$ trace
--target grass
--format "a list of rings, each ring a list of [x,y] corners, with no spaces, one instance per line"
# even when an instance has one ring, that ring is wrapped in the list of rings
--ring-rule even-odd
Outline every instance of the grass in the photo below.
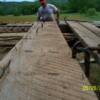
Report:
[[[0,16],[0,23],[31,23],[36,20],[36,16],[34,15],[30,15],[20,16],[16,16],[11,15],[7,16]]]
[[[88,16],[85,14],[76,13],[66,14],[62,14],[61,17],[62,20],[65,16],[67,19],[74,20],[76,19],[77,20],[81,20],[85,21],[83,20],[88,21],[95,21],[93,20],[98,21],[100,21],[100,12],[97,12],[97,14],[93,16]]]
[[[31,23],[36,20],[36,15],[32,15],[18,16],[14,16],[10,15],[8,16],[0,16],[0,23]],[[99,11],[96,15],[92,16],[87,16],[84,14],[77,13],[73,13],[69,14],[71,13],[65,14],[60,14],[60,20],[64,20],[65,16],[67,19],[74,20],[81,20],[92,21],[96,20],[96,21],[100,20],[100,13]]]
[[[89,18],[83,14],[77,13],[72,13],[70,14],[62,14],[60,18],[61,20],[65,19],[63,18],[66,17],[66,19],[73,20],[89,20]]]
[[[95,86],[100,86],[100,66],[96,64],[91,64],[90,77],[89,79],[92,85]],[[100,91],[96,91],[97,95],[99,99],[100,100]]]

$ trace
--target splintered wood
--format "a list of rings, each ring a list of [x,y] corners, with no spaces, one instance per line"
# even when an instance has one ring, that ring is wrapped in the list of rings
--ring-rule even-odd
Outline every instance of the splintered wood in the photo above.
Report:
[[[64,39],[63,36],[55,22],[41,23],[37,22],[39,23],[35,23],[29,31],[28,34],[24,35],[23,39],[10,51],[11,56],[10,58],[11,60],[9,72],[5,79],[1,79],[0,86],[0,100],[98,100],[94,92],[92,91],[84,91],[83,92],[82,87],[86,85],[90,85],[81,68],[77,61],[71,58],[71,51],[68,45]]]

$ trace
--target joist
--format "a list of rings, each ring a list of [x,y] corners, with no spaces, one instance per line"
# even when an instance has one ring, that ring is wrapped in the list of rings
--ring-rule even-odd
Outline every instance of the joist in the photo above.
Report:
[[[90,84],[83,71],[77,61],[71,58],[71,51],[56,23],[57,22],[47,22],[43,23],[39,22],[36,22],[29,31],[27,35],[26,33],[20,42],[6,55],[6,59],[10,60],[9,68],[9,72],[6,77],[7,78],[1,78],[0,85],[0,100],[98,100],[97,97],[93,91],[83,91],[82,88],[83,86],[90,85]]]

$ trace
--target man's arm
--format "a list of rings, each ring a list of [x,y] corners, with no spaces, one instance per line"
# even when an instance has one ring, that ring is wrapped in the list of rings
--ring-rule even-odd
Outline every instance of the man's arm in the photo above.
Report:
[[[56,20],[59,24],[59,16],[60,18],[59,10],[57,10],[56,13]]]
[[[53,9],[54,13],[54,14],[56,14],[55,18],[56,16],[56,21],[59,22],[59,16],[60,16],[58,8],[54,5],[50,4],[47,4]]]

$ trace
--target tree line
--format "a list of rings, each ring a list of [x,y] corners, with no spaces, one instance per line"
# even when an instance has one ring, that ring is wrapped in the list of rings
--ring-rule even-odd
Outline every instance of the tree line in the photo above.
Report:
[[[35,3],[31,2],[1,2],[0,5],[0,15],[16,15],[14,16],[23,15],[30,15],[36,13],[39,6],[38,2],[33,2]]]
[[[100,11],[100,0],[49,0],[47,1],[57,6],[60,10],[60,12],[65,13],[69,13],[67,12],[72,13],[78,12],[82,13],[85,13],[89,10],[92,14],[93,10],[94,12],[99,11]],[[0,2],[0,15],[16,15],[14,16],[21,15],[28,15],[35,14],[37,11],[40,5],[39,5],[38,1],[34,1],[36,2]]]
[[[100,0],[68,0],[68,5],[67,3],[68,7],[68,10],[72,12],[84,12],[91,8],[93,8],[97,11],[100,11]]]

